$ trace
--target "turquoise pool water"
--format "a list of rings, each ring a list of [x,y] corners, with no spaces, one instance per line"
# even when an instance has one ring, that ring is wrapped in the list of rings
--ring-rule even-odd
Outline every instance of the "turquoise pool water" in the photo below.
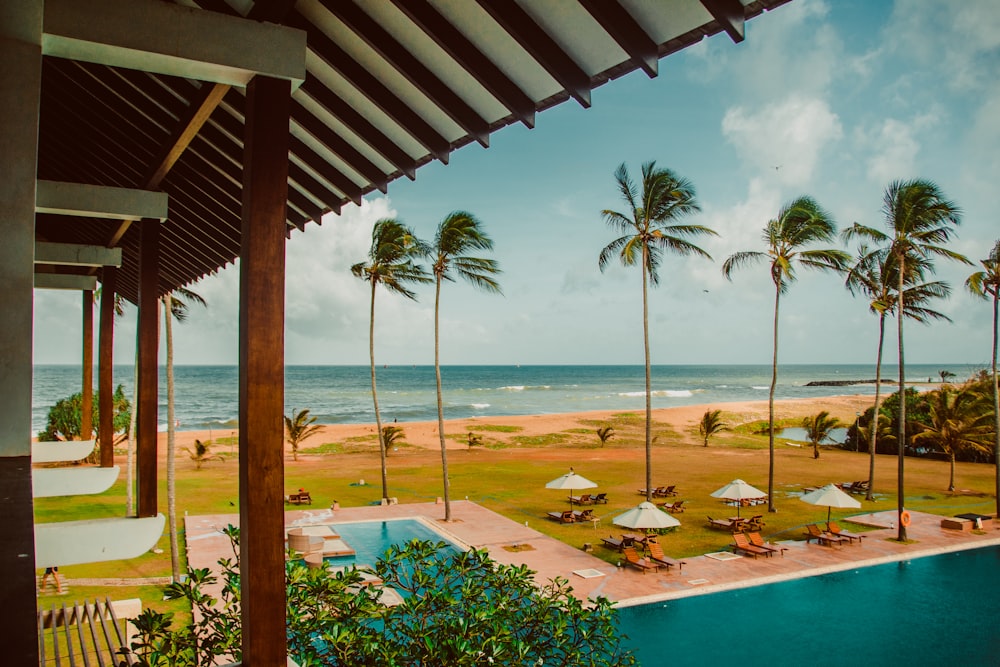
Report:
[[[737,664],[743,667],[817,666],[854,664],[916,667],[946,665],[957,667],[1000,665],[1000,546],[940,555],[744,589],[620,609],[620,627],[629,637],[628,643],[644,667]]]
[[[401,544],[414,539],[427,540],[435,542],[443,541],[451,545],[448,540],[419,521],[410,519],[401,519],[389,521],[371,521],[352,523],[339,523],[334,525],[335,529],[347,543],[351,547],[357,552],[354,557],[340,557],[327,559],[333,566],[348,566],[353,564],[373,566],[378,558],[382,556],[392,544]]]

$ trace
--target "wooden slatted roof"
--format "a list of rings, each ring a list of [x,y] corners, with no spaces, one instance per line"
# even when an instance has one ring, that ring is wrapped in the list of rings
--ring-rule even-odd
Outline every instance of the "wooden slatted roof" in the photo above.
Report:
[[[199,10],[277,23],[303,31],[307,34],[306,81],[293,93],[286,224],[290,233],[377,190],[382,192],[398,177],[414,178],[419,167],[435,159],[447,163],[451,152],[473,141],[487,147],[491,133],[514,122],[533,127],[536,113],[568,100],[589,107],[591,89],[638,68],[655,77],[658,59],[722,31],[737,39],[742,33],[739,14],[749,19],[788,0],[601,0],[208,0],[182,0]],[[219,270],[235,260],[240,249],[244,90],[226,85],[46,56],[43,68],[38,179],[165,191],[169,196],[169,217],[162,227],[159,286],[163,293]],[[127,300],[137,301],[138,226],[111,220],[70,218],[39,213],[35,230],[38,240],[123,248],[117,288]],[[39,265],[38,271],[80,272],[97,270]]]

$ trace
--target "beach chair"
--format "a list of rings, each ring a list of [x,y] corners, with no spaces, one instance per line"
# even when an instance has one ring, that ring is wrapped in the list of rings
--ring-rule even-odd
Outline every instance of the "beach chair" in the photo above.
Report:
[[[836,521],[829,521],[827,525],[828,532],[833,535],[848,539],[852,544],[856,539],[860,546],[863,539],[867,536],[865,535],[855,533],[841,529],[839,525]]]
[[[624,539],[613,538],[610,534],[608,538],[602,538],[603,545],[607,547],[613,549],[617,551],[621,551],[624,545]]]
[[[655,563],[665,565],[668,569],[671,567],[677,567],[680,572],[687,561],[679,561],[669,557],[665,556],[660,545],[655,541],[646,543],[649,551],[649,559]]]
[[[593,521],[595,519],[592,509],[586,509],[581,511],[573,511],[574,521],[579,522]]]
[[[607,504],[608,500],[606,491],[601,493],[599,493],[592,497],[592,501],[596,504],[599,503],[603,504]]]
[[[773,553],[779,553],[783,557],[788,548],[765,542],[759,532],[749,532],[745,534],[751,544],[760,548],[769,550]]]
[[[570,496],[569,499],[571,504],[575,504],[582,505],[592,504],[593,500],[590,494],[584,494],[579,496]]]
[[[643,574],[651,571],[655,573],[659,570],[660,565],[656,564],[644,557],[640,557],[633,547],[623,547],[622,552],[624,554],[627,564],[638,569],[642,570]]]
[[[821,530],[817,524],[810,524],[806,526],[806,539],[807,543],[814,539],[821,545],[828,546],[839,546],[846,542],[851,542],[847,539]]]
[[[556,511],[547,513],[548,518],[561,523],[571,523],[575,522],[574,512],[570,510],[560,512]]]
[[[738,553],[742,552],[751,555],[755,559],[760,555],[764,555],[768,557],[773,556],[773,551],[751,544],[747,537],[744,533],[734,533],[733,538],[734,542],[730,545],[733,549],[734,553]]]
[[[673,513],[680,513],[684,512],[683,504],[686,501],[682,500],[671,502],[666,502],[661,504],[661,507],[667,511]]]
[[[286,497],[286,501],[292,504],[312,504],[312,500],[309,491],[300,490],[299,492],[290,494]]]
[[[763,515],[755,515],[745,521],[743,527],[742,525],[743,532],[760,532],[766,524],[763,520]]]
[[[660,487],[654,490],[652,495],[655,497],[668,497],[677,496],[676,485],[672,485],[664,487]]]
[[[735,523],[727,519],[715,519],[708,515],[708,527],[715,529],[728,531],[729,532],[734,532]]]

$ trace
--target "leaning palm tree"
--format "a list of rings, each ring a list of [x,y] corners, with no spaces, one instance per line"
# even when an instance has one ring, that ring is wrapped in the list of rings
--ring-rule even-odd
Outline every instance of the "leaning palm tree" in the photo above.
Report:
[[[982,396],[968,389],[945,386],[924,396],[928,404],[929,424],[918,424],[918,431],[913,437],[914,444],[923,444],[938,448],[949,457],[950,464],[949,493],[955,489],[955,462],[957,454],[964,451],[988,454],[990,434],[989,415],[981,411],[979,404]]]
[[[297,451],[300,444],[309,437],[322,429],[321,425],[315,424],[318,418],[314,416],[310,416],[310,412],[307,408],[296,413],[293,409],[292,416],[283,416],[286,434],[286,440],[292,448],[293,454],[293,460],[297,461]]]
[[[971,274],[966,282],[967,288],[975,295],[985,299],[992,298],[993,306],[993,316],[992,371],[993,425],[995,468],[995,491],[998,516],[1000,516],[1000,391],[998,387],[997,362],[998,350],[998,299],[1000,299],[1000,240],[998,240],[986,259],[979,261],[984,270]]]
[[[603,448],[609,440],[616,434],[613,427],[609,425],[605,425],[600,427],[596,430],[596,434],[600,441]]]
[[[216,454],[211,454],[210,449],[211,445],[211,441],[203,442],[197,438],[194,441],[195,450],[191,450],[187,448],[184,449],[196,466],[196,470],[200,470],[203,464],[210,460],[214,460],[225,461],[224,456]]]
[[[388,498],[386,456],[386,444],[384,439],[377,396],[374,345],[375,297],[377,287],[381,285],[390,292],[415,300],[416,296],[407,286],[414,283],[429,282],[429,278],[424,268],[414,262],[414,257],[424,253],[423,246],[409,228],[395,219],[384,218],[376,221],[372,233],[372,241],[368,255],[368,261],[355,264],[350,268],[353,275],[369,283],[371,291],[370,310],[369,344],[372,394],[380,451],[382,488],[382,498]]]
[[[769,463],[768,494],[769,512],[775,512],[774,495],[775,428],[774,401],[777,378],[779,306],[781,297],[796,279],[795,266],[824,271],[844,271],[849,259],[848,254],[840,249],[828,248],[822,249],[806,248],[815,244],[835,240],[836,226],[829,214],[811,197],[803,196],[783,206],[777,216],[766,224],[762,237],[766,247],[766,251],[743,251],[735,253],[726,260],[722,268],[723,275],[729,280],[736,268],[765,261],[769,263],[770,276],[775,287],[773,329],[772,377],[769,394]]]
[[[920,261],[929,272],[934,270],[933,258],[941,257],[969,263],[967,258],[946,248],[943,244],[951,238],[960,222],[960,211],[956,204],[946,199],[939,187],[930,181],[929,180],[893,181],[884,192],[882,209],[885,220],[886,232],[859,225],[855,225],[853,234],[862,239],[885,245],[896,263],[896,313],[905,313],[905,281],[911,264]],[[906,445],[906,411],[905,400],[900,400],[897,433],[897,514],[902,517],[905,495],[904,472],[904,460]],[[905,396],[904,316],[897,319],[898,363],[899,372],[898,389],[900,398]],[[897,540],[906,541],[906,527],[900,519]]]
[[[168,515],[171,555],[171,561],[173,581],[179,581],[180,573],[179,546],[176,505],[176,443],[175,390],[173,352],[173,319],[182,324],[188,318],[188,302],[199,304],[208,307],[204,298],[192,291],[182,287],[162,297],[164,312],[167,398],[167,477]]]
[[[812,445],[814,450],[813,455],[815,460],[820,457],[819,448],[819,444],[828,439],[833,429],[844,426],[836,417],[831,417],[828,411],[822,411],[817,414],[803,418],[801,426],[805,429],[807,438]]]
[[[728,430],[728,425],[721,421],[721,410],[717,409],[715,410],[706,410],[699,423],[699,433],[703,440],[703,446],[708,447],[710,437],[721,431]]]
[[[648,283],[654,287],[659,284],[658,270],[666,251],[684,255],[697,255],[711,259],[710,255],[687,239],[705,236],[718,236],[715,231],[704,226],[678,223],[679,218],[700,210],[693,184],[667,169],[657,169],[654,160],[641,166],[641,184],[636,184],[629,175],[624,162],[615,171],[616,184],[628,208],[625,213],[608,210],[602,210],[602,218],[620,236],[607,245],[599,255],[598,265],[602,272],[616,254],[624,266],[640,265],[642,276],[643,333],[645,368],[645,421],[646,487],[647,501],[652,502],[652,469],[651,458],[652,440],[651,377],[648,306]]]
[[[874,407],[874,415],[878,415],[880,410],[881,376],[886,316],[894,313],[898,300],[895,292],[898,282],[895,272],[896,266],[894,256],[884,247],[872,249],[863,244],[859,248],[856,261],[848,272],[845,284],[852,294],[861,293],[869,299],[869,310],[878,317],[878,339]],[[904,302],[905,316],[918,322],[927,323],[933,319],[951,321],[946,315],[926,307],[927,302],[934,298],[944,298],[950,294],[950,287],[942,281],[922,282],[926,267],[926,260],[910,262],[908,266],[909,276],[905,279],[906,285]],[[869,424],[869,476],[865,500],[874,501],[875,460],[878,436],[878,418],[873,418]],[[856,224],[842,231],[842,236],[846,242],[855,237],[855,229],[861,226]]]
[[[483,230],[480,221],[470,213],[462,211],[454,211],[439,224],[433,245],[430,249],[435,286],[434,331],[434,351],[438,424],[443,476],[443,496],[445,508],[445,521],[451,522],[450,488],[444,426],[442,387],[440,364],[440,327],[439,323],[441,288],[443,280],[454,282],[458,277],[486,292],[501,293],[500,285],[493,277],[501,272],[494,259],[471,256],[470,252],[492,250],[493,242]]]

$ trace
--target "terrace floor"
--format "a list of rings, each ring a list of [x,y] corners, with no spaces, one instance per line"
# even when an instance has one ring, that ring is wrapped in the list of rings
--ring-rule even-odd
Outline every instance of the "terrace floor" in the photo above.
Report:
[[[682,571],[674,569],[647,574],[631,568],[614,566],[582,550],[584,543],[591,543],[595,551],[605,549],[600,538],[610,533],[618,535],[622,530],[609,525],[580,525],[579,547],[573,547],[467,500],[452,502],[453,523],[442,522],[443,506],[432,503],[323,509],[293,510],[286,512],[286,527],[406,518],[421,519],[459,544],[487,550],[497,562],[525,565],[538,573],[537,578],[543,582],[559,576],[569,580],[579,598],[602,596],[626,605],[658,601],[756,585],[947,552],[1000,544],[1000,527],[995,524],[985,531],[967,532],[942,528],[940,515],[911,512],[912,522],[907,531],[911,544],[899,544],[892,540],[896,533],[889,525],[896,520],[896,511],[857,515],[841,522],[845,529],[856,528],[851,523],[874,527],[860,545],[832,547],[796,540],[778,542],[789,549],[783,556],[752,558],[748,556],[724,560],[707,555],[686,558]],[[217,569],[216,560],[231,555],[228,539],[218,531],[228,524],[238,524],[238,514],[190,516],[185,518],[189,565]],[[659,540],[666,554],[671,556],[669,534]],[[584,578],[573,571],[595,570],[601,574]],[[727,538],[720,533],[720,551],[729,551]],[[529,545],[527,550],[509,551],[504,546]]]

